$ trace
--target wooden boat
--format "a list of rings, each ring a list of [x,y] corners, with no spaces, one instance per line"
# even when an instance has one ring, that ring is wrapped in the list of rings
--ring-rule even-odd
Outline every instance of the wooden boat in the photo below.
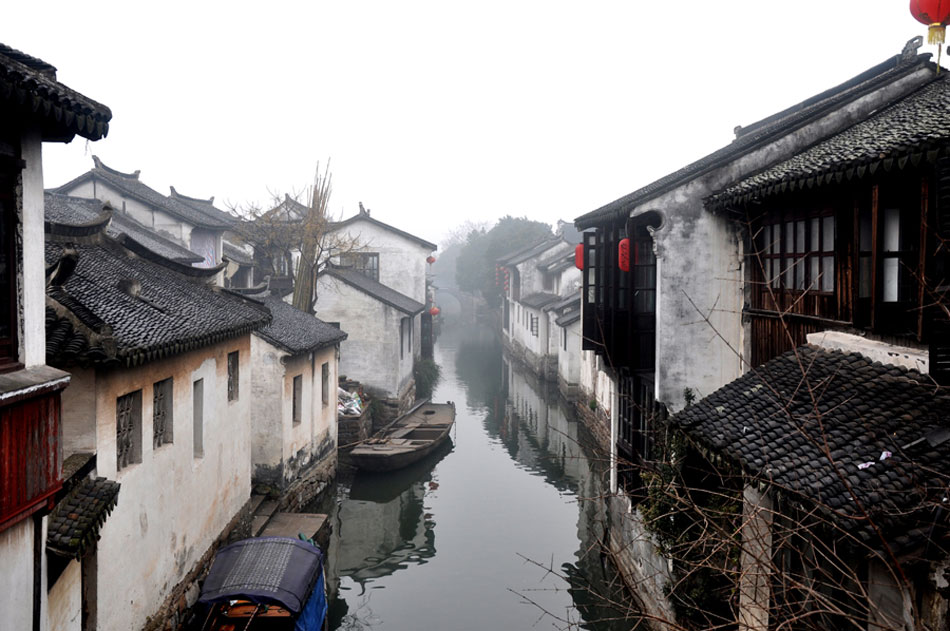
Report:
[[[327,610],[322,552],[311,542],[285,537],[258,537],[236,542],[219,550],[201,590],[199,601],[207,606],[207,612],[202,631],[319,631],[323,628]]]
[[[379,472],[390,471],[405,467],[424,458],[450,439],[449,434],[455,419],[455,405],[451,402],[442,404],[425,401],[414,407],[406,414],[395,420],[381,432],[381,436],[375,437],[352,449],[349,455],[354,465],[363,470]]]

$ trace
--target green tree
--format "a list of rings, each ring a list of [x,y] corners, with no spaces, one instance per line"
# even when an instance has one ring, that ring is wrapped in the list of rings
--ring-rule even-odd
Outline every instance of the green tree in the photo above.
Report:
[[[456,266],[456,281],[459,289],[469,292],[480,292],[490,306],[496,306],[501,303],[502,289],[496,285],[495,266],[498,258],[553,236],[551,227],[547,224],[522,217],[517,218],[508,215],[503,217],[489,230],[473,230],[468,234],[466,242],[459,254]]]

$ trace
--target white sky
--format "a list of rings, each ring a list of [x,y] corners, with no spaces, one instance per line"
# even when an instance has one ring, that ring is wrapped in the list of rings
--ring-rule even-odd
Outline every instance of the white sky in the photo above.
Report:
[[[351,216],[361,200],[375,217],[435,242],[463,221],[491,221],[506,213],[549,222],[577,217],[638,188],[732,141],[735,125],[746,125],[835,85],[899,52],[907,40],[927,30],[910,16],[906,0],[741,0],[661,2],[460,1],[162,2],[16,2],[4,7],[0,41],[56,65],[60,81],[113,109],[110,133],[103,141],[44,145],[45,186],[58,186],[92,167],[92,153],[120,171],[142,170],[141,180],[166,195],[170,184],[186,196],[215,197],[217,205],[270,202],[270,193],[298,192],[310,184],[317,161],[331,160],[333,183],[332,210]]]

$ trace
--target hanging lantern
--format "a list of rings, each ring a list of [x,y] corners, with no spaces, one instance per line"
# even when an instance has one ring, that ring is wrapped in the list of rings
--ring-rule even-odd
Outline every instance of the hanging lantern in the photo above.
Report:
[[[576,244],[575,251],[574,262],[576,268],[582,271],[584,270],[584,244]]]
[[[945,41],[945,33],[946,27],[950,22],[950,0],[910,0],[910,12],[915,19],[928,26],[928,43],[938,45],[938,71],[942,45]]]
[[[436,261],[436,258],[435,257],[430,255],[426,258],[426,262],[431,265],[432,264]]]
[[[630,272],[630,241],[628,237],[620,240],[618,247],[618,265],[620,270],[624,272]]]
[[[436,306],[432,306],[429,310],[429,314],[432,316],[436,316],[440,313],[440,309]]]

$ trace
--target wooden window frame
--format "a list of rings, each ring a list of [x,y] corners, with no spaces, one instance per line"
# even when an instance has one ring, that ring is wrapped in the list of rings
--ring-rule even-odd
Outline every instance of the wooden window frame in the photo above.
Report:
[[[373,252],[349,252],[341,255],[340,265],[344,267],[348,267],[365,276],[379,282],[379,253]]]
[[[117,397],[116,402],[116,443],[117,471],[121,471],[142,461],[142,390],[140,389]]]
[[[230,402],[239,400],[239,384],[240,360],[239,351],[233,351],[227,354],[227,381],[228,401]]]
[[[797,294],[808,292],[825,295],[834,295],[836,291],[838,223],[837,215],[831,210],[815,211],[809,210],[795,210],[766,215],[761,222],[758,237],[758,252],[762,265],[762,279],[765,290],[778,291]]]
[[[157,449],[165,445],[174,443],[174,385],[173,376],[153,384],[153,449]]]
[[[7,334],[0,337],[0,373],[19,369],[24,366],[19,360],[19,304],[17,288],[21,263],[21,254],[17,245],[16,235],[19,227],[19,213],[17,205],[16,190],[17,180],[25,164],[20,157],[20,143],[5,133],[0,133],[0,269],[5,269],[4,278],[0,277],[0,325],[7,328]]]
[[[292,425],[296,426],[300,424],[302,420],[302,409],[303,405],[302,396],[302,374],[292,377]]]
[[[329,405],[330,370],[329,369],[329,362],[324,362],[322,365],[322,403],[324,407]]]

